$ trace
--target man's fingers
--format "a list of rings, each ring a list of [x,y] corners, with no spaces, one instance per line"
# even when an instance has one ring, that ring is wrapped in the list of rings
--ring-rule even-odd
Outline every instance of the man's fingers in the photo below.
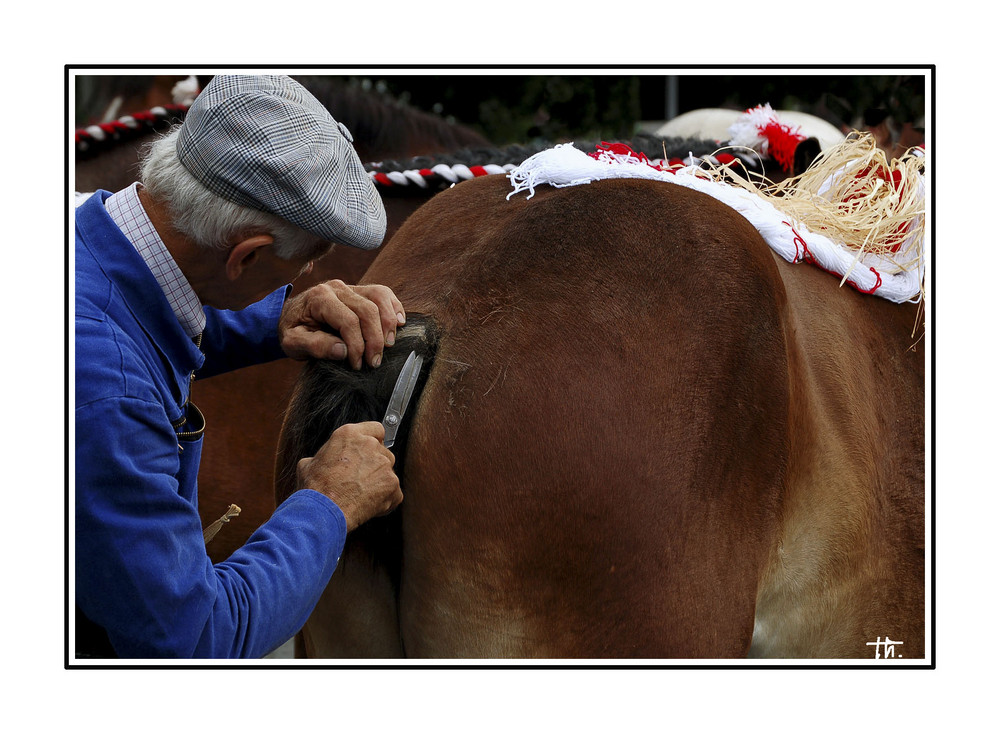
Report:
[[[282,345],[289,356],[340,359],[346,358],[351,368],[360,369],[364,361],[375,368],[381,365],[384,347],[395,343],[396,328],[405,321],[405,312],[401,303],[390,288],[378,285],[350,286],[338,280],[332,280],[315,286],[290,303],[283,317]]]
[[[401,504],[403,500],[403,495],[401,489],[395,493],[395,495],[386,501],[383,511],[377,516],[381,517],[389,514]]]
[[[378,285],[355,286],[356,291],[378,306],[381,323],[386,342],[390,346],[394,343],[396,328],[405,323],[405,311],[401,303],[389,287]]]
[[[393,471],[395,457],[382,443],[385,433],[381,422],[370,421],[362,423],[344,425],[335,429],[313,457],[300,460],[297,467],[297,488],[309,488],[323,493],[338,505],[343,512],[349,532],[372,517],[389,512],[401,503],[403,499],[398,477]]]
[[[385,333],[382,327],[381,310],[380,306],[355,289],[336,281],[328,285],[333,291],[334,298],[324,298],[318,306],[314,317],[338,331],[348,350],[348,359],[353,369],[360,369],[363,359],[373,366],[380,365],[385,342]]]
[[[347,359],[352,368],[359,370],[366,351],[365,344],[367,334],[363,328],[361,319],[354,309],[358,307],[358,303],[350,292],[346,290],[335,293],[337,297],[317,298],[310,313],[313,320],[334,330],[338,333],[347,350]],[[380,355],[383,341],[381,334],[377,334],[380,343],[376,346]]]
[[[380,365],[386,340],[386,333],[382,326],[381,311],[378,304],[358,293],[352,293],[352,300],[350,306],[358,318],[360,328],[363,338],[363,351],[367,363],[376,367]]]
[[[360,423],[345,424],[334,430],[317,452],[314,459],[327,458],[328,454],[336,456],[343,452],[346,447],[352,444],[356,445],[363,445],[372,439],[377,446],[369,445],[368,451],[375,450],[383,455],[383,458],[387,459],[390,467],[395,465],[395,455],[382,445],[385,435],[385,430],[383,424],[374,420]]]

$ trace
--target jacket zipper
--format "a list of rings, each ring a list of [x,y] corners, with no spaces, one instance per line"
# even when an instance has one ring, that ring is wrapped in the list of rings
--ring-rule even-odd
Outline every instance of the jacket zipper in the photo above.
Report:
[[[172,426],[175,430],[178,441],[178,448],[181,453],[184,449],[180,442],[186,440],[195,440],[205,433],[205,419],[203,414],[200,410],[190,399],[191,392],[195,378],[195,372],[191,371],[189,378],[189,395],[182,408],[183,413],[177,421],[172,422]],[[178,431],[179,428],[188,422],[187,410],[193,409],[200,424],[200,428],[193,431]],[[202,341],[202,334],[200,333],[194,339],[195,344],[199,349]]]

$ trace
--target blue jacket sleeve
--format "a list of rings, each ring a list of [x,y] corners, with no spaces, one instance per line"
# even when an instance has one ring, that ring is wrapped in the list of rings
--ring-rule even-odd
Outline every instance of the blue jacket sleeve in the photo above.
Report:
[[[277,328],[282,308],[292,286],[284,286],[258,302],[239,311],[220,310],[209,307],[204,308],[207,321],[201,345],[206,358],[204,364],[198,371],[198,378],[202,379],[236,369],[285,357],[278,340]]]
[[[76,408],[76,493],[75,498],[76,602],[88,618],[105,628],[119,656],[135,658],[197,658],[262,657],[293,636],[307,619],[333,572],[343,548],[347,527],[342,513],[330,499],[310,489],[293,493],[247,543],[225,562],[214,565],[206,553],[197,506],[177,491],[178,444],[169,423],[163,424],[162,407],[150,401],[127,397],[102,399]]]

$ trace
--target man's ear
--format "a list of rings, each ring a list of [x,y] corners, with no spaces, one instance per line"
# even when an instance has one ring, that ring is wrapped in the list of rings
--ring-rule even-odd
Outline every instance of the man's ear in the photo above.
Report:
[[[241,241],[231,248],[227,256],[225,268],[228,279],[234,281],[248,268],[258,261],[262,253],[261,248],[273,245],[274,239],[270,234],[263,234],[249,237]]]

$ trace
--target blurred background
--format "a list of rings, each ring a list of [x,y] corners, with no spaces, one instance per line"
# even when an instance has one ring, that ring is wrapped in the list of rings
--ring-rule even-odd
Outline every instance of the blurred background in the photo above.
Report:
[[[615,75],[611,69],[564,75],[522,75],[486,70],[481,74],[392,75],[357,77],[329,75],[296,76],[307,88],[334,84],[382,96],[398,105],[419,110],[475,130],[495,145],[524,144],[540,140],[556,142],[575,139],[627,138],[638,132],[652,132],[663,122],[698,108],[746,109],[767,102],[776,110],[795,110],[815,115],[844,131],[884,125],[892,137],[922,138],[924,128],[926,69],[908,76],[861,73],[853,75],[774,71],[770,73],[739,75],[692,74],[675,76],[641,75]],[[77,126],[110,121],[121,115],[172,101],[172,89],[183,76],[138,76],[125,73],[75,77]],[[212,77],[196,76],[202,88]]]

